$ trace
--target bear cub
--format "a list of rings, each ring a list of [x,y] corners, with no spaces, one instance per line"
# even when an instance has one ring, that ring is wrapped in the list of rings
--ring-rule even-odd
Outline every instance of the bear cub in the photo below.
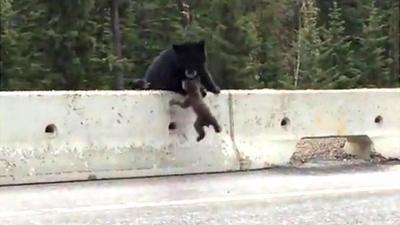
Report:
[[[198,142],[204,138],[205,136],[204,126],[212,125],[216,133],[221,132],[221,128],[216,119],[212,114],[210,110],[203,100],[200,90],[200,81],[197,77],[197,79],[187,79],[183,81],[183,87],[187,93],[187,97],[183,102],[173,99],[170,101],[170,105],[178,105],[183,108],[189,107],[190,105],[197,116],[197,118],[194,124],[194,128],[198,134],[197,140]]]
[[[133,84],[133,87],[139,87],[140,90],[144,83],[149,85],[144,89],[151,90],[165,90],[174,92],[182,95],[186,95],[186,91],[182,88],[182,82],[186,79],[193,79],[199,77],[201,84],[200,90],[204,98],[207,90],[215,94],[220,94],[220,89],[213,80],[207,68],[206,61],[205,41],[202,40],[198,42],[187,42],[180,44],[174,44],[170,47],[164,50],[156,57],[148,68],[143,79],[136,80]]]

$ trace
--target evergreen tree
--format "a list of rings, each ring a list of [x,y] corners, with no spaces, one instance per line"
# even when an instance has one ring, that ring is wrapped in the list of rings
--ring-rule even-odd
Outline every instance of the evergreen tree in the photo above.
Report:
[[[43,36],[42,48],[45,49],[46,57],[46,61],[55,73],[53,79],[54,84],[59,89],[77,89],[82,88],[82,82],[88,79],[89,74],[87,68],[89,65],[89,56],[92,50],[90,41],[92,26],[88,24],[90,12],[94,6],[94,0],[81,1],[79,0],[73,0],[69,1],[57,1],[46,3],[46,15],[49,21],[47,29]]]
[[[159,53],[163,49],[170,47],[172,43],[176,43],[185,40],[185,34],[184,27],[181,22],[181,14],[176,4],[170,1],[162,0],[149,1],[143,0],[127,1],[122,3],[121,12],[122,53],[126,60],[125,72],[129,78],[138,78],[143,76],[148,66]]]
[[[365,5],[366,9],[369,13],[363,25],[363,31],[360,40],[361,47],[360,48],[358,54],[359,59],[357,63],[361,74],[358,84],[363,87],[381,87],[390,86],[390,68],[389,66],[391,62],[390,58],[385,56],[385,49],[388,39],[388,35],[385,31],[385,26],[387,26],[385,13],[375,6],[374,1],[372,0],[369,3]]]
[[[37,44],[40,40],[40,34],[44,31],[41,25],[43,21],[44,10],[40,7],[44,5],[26,0],[21,0],[17,1],[2,1],[1,12],[1,55],[2,64],[1,72],[5,82],[5,86],[12,89],[25,89],[28,87],[34,87],[37,89],[47,89],[49,86],[48,78],[49,70],[44,63],[42,59],[44,55],[41,48]]]
[[[263,1],[259,2],[255,1],[256,5],[254,6],[256,13],[256,26],[260,40],[256,52],[257,65],[255,64],[257,70],[256,73],[258,80],[262,87],[271,88],[293,88],[293,78],[294,66],[292,62],[295,54],[292,47],[293,39],[297,37],[294,31],[295,25],[293,19],[293,2],[289,0],[282,0],[280,1],[271,1],[267,2]]]
[[[142,77],[148,66],[160,51],[174,43],[185,41],[197,41],[203,38],[207,40],[208,62],[210,70],[217,82],[224,88],[342,88],[365,87],[393,87],[399,76],[399,0],[376,1],[372,0],[337,0],[337,4],[332,0],[303,0],[299,1],[285,0],[261,0],[245,1],[241,0],[179,1],[159,0],[150,1],[142,0],[120,0],[119,14],[121,37],[118,42],[113,42],[111,0],[89,0],[53,1],[31,0],[0,0],[0,44],[1,48],[0,69],[0,90],[97,89],[111,89],[116,73],[128,78]],[[114,51],[114,44],[118,44],[120,50]]]
[[[217,83],[221,84],[221,88],[238,88],[247,87],[252,88],[260,86],[256,76],[258,71],[259,61],[256,55],[261,42],[259,30],[257,28],[257,19],[255,14],[254,5],[259,1],[245,2],[238,0],[213,0],[211,1],[198,3],[193,5],[193,30],[198,36],[207,38],[208,42],[209,67]],[[215,16],[210,18],[210,14]]]
[[[323,40],[321,44],[321,54],[319,58],[319,65],[324,75],[317,82],[320,88],[328,88],[332,89],[343,88],[352,88],[356,87],[356,83],[359,78],[360,73],[354,64],[355,56],[349,36],[345,34],[345,22],[342,18],[342,11],[335,0],[328,16],[329,20],[325,28],[321,28]]]

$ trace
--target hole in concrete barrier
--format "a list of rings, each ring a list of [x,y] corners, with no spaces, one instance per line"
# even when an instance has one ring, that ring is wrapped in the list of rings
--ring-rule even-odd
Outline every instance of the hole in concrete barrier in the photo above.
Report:
[[[300,165],[304,163],[313,162],[318,161],[316,162],[325,161],[338,161],[351,159],[352,157],[343,150],[343,148],[346,142],[346,138],[338,137],[324,138],[306,137],[298,141],[296,146],[296,150],[291,158],[291,164],[296,165]]]
[[[377,124],[382,124],[383,122],[383,117],[379,115],[375,117],[374,122]]]
[[[343,166],[366,165],[370,163],[376,163],[385,162],[386,159],[379,154],[375,152],[371,139],[365,135],[357,135],[355,136],[338,136],[316,137],[304,137],[296,144],[296,150],[292,156],[290,161],[292,165],[301,165],[306,162],[306,165],[327,167]]]
[[[176,123],[174,122],[170,122],[168,126],[168,129],[171,130],[175,130],[176,128]]]
[[[290,125],[290,121],[289,118],[285,117],[281,120],[281,123],[280,123],[282,127],[286,127]]]
[[[57,132],[57,128],[54,124],[50,124],[48,125],[47,125],[45,129],[45,133],[50,134],[55,134]]]

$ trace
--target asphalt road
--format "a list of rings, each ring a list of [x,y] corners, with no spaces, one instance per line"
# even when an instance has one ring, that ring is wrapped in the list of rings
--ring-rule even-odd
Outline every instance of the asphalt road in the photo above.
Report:
[[[82,182],[0,187],[0,224],[26,225],[31,224],[130,224],[151,225],[188,224],[222,224],[248,225],[257,224],[267,225],[274,224],[323,224],[396,225],[400,224],[400,165],[363,166],[337,166],[331,165],[319,167],[310,166],[306,168],[282,168],[248,172],[149,178]]]

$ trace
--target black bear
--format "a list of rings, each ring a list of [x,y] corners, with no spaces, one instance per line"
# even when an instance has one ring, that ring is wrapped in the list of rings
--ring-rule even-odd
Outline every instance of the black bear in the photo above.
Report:
[[[198,142],[205,137],[205,132],[203,127],[206,126],[212,125],[216,133],[221,132],[221,128],[216,119],[212,114],[210,110],[203,100],[200,90],[201,83],[200,85],[199,77],[195,79],[185,79],[183,82],[183,87],[187,93],[186,99],[182,102],[174,99],[170,100],[170,105],[178,105],[185,108],[192,106],[193,111],[197,114],[197,118],[194,124],[194,127],[198,134],[197,140]]]
[[[187,42],[180,44],[174,44],[170,47],[162,51],[153,61],[146,71],[144,79],[148,85],[147,90],[166,90],[175,92],[186,96],[186,92],[182,87],[182,81],[186,79],[192,79],[200,76],[201,83],[205,88],[207,90],[215,94],[220,94],[220,88],[216,85],[208,71],[206,63],[205,41],[202,40],[198,42]],[[205,96],[206,92],[201,86],[202,96]],[[133,85],[136,86],[140,86],[140,80],[136,80],[139,85]]]

